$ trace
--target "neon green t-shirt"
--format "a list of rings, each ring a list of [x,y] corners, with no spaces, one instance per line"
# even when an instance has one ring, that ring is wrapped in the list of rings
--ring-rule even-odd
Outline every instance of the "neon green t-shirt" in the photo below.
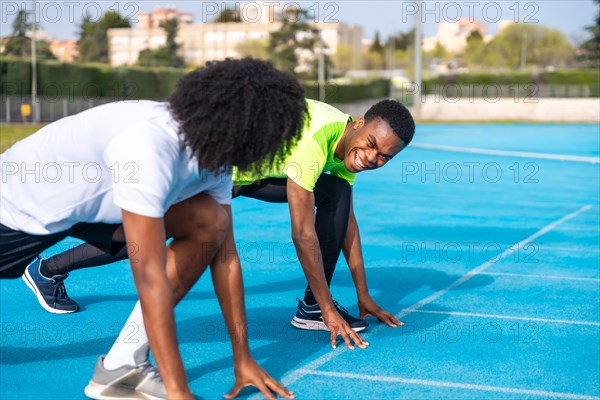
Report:
[[[305,127],[302,137],[283,162],[269,166],[258,173],[246,172],[241,172],[234,168],[233,175],[233,181],[236,186],[251,184],[256,181],[267,178],[289,178],[308,191],[312,192],[318,179],[322,173],[328,172],[345,180],[351,185],[355,182],[355,175],[346,169],[343,162],[334,155],[335,149],[339,142],[346,127],[347,121],[352,121],[352,117],[325,103],[307,99],[308,108],[311,119],[309,125]]]

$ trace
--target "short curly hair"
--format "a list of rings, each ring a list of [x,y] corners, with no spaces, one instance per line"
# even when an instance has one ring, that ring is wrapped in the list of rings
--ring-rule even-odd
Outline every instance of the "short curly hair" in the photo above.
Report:
[[[376,118],[380,118],[386,121],[390,126],[396,135],[401,139],[406,147],[411,141],[414,135],[415,129],[415,123],[413,118],[408,109],[397,100],[387,100],[382,100],[371,107],[366,113],[364,117],[367,123]]]
[[[180,128],[184,143],[198,160],[199,167],[214,171],[235,166],[242,170],[258,168],[259,164],[276,161],[287,155],[301,135],[305,121],[309,118],[303,89],[296,79],[277,70],[269,62],[246,58],[239,60],[227,60],[207,63],[206,67],[190,72],[179,81],[174,92],[168,99],[169,107]]]

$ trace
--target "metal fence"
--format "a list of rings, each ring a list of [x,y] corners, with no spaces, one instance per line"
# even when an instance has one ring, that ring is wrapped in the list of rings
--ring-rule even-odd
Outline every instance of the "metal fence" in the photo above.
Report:
[[[466,84],[447,84],[431,85],[425,89],[423,94],[437,97],[441,101],[454,102],[476,98],[496,99],[503,98],[512,98],[518,100],[534,100],[544,98],[581,98],[598,97],[597,90],[593,90],[589,85],[551,85],[529,84],[510,85],[488,84]],[[38,107],[32,108],[37,114],[36,120],[42,122],[51,122],[96,106],[120,100],[115,98],[58,97],[40,96],[38,100]],[[31,95],[10,95],[0,94],[0,123],[12,123],[31,122],[32,116],[25,118],[21,115],[21,104],[31,104]],[[409,106],[413,103],[414,85],[407,83],[401,87],[392,86],[390,96],[400,100]]]
[[[109,103],[120,99],[110,98],[95,98],[73,97],[47,97],[41,96],[37,100],[38,107],[34,107],[32,111],[37,112],[37,116],[36,120],[40,122],[51,122],[67,116],[73,115],[85,110],[99,105]],[[0,98],[0,122],[5,123],[12,123],[31,122],[33,115],[25,118],[21,115],[21,104],[31,104],[31,95],[2,95]]]

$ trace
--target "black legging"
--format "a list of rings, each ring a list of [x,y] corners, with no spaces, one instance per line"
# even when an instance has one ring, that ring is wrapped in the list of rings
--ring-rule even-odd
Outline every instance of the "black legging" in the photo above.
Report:
[[[328,286],[330,285],[342,247],[348,224],[350,208],[351,191],[350,186],[345,180],[328,174],[322,174],[319,178],[314,189],[315,203],[316,208],[315,227],[323,260],[324,270]],[[287,203],[287,178],[268,178],[238,189],[234,196],[243,196],[274,203]],[[303,299],[309,305],[316,304],[316,300],[308,284]]]
[[[314,191],[316,211],[315,228],[318,239],[323,260],[324,270],[328,286],[330,285],[341,250],[348,224],[350,208],[351,192],[350,185],[343,179],[327,174],[322,174],[316,183]],[[42,270],[46,275],[64,274],[75,270],[107,264],[122,260],[127,258],[126,249],[113,256],[103,252],[91,245],[85,243],[77,247],[43,261]],[[267,178],[250,185],[238,187],[234,191],[234,197],[242,196],[274,203],[287,203],[287,178]],[[304,299],[307,304],[316,304],[316,300],[307,284]]]

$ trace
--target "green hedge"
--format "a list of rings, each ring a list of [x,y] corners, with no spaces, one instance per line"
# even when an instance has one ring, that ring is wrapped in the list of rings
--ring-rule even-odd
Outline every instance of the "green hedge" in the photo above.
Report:
[[[52,61],[38,62],[38,95],[52,97],[65,96],[86,97],[90,98],[103,97],[118,99],[165,99],[173,90],[177,81],[185,74],[186,70],[169,68],[111,67],[105,64],[69,64]],[[596,70],[568,70],[570,71],[545,72],[537,74],[525,73],[499,74],[468,74],[450,75],[424,80],[423,89],[425,93],[435,91],[436,85],[451,84],[480,84],[519,85],[536,84],[559,85],[584,85],[590,87],[589,94],[593,97],[600,97],[600,77]],[[327,83],[325,101],[332,103],[343,103],[372,98],[384,98],[390,96],[390,82],[385,78],[348,84]],[[31,66],[29,59],[1,56],[0,61],[0,94],[29,94],[31,90],[30,82]],[[319,99],[319,91],[318,84],[312,80],[302,82],[307,98]]]
[[[186,74],[185,70],[169,68],[122,67],[114,68],[104,64],[71,64],[48,61],[38,63],[38,94],[42,96],[57,97],[61,96],[86,97],[90,98],[105,97],[117,99],[164,99],[170,95],[179,79]],[[328,84],[326,90],[326,101],[334,103],[350,102],[371,98],[389,97],[389,80],[379,79],[346,85]],[[0,94],[28,94],[31,90],[30,86],[31,66],[29,59],[0,57],[0,75],[1,79]],[[318,99],[319,93],[317,82],[302,82],[308,98]]]
[[[540,81],[547,84],[576,85],[586,85],[590,86],[593,97],[600,97],[600,75],[597,70],[579,70],[577,71],[564,71],[541,73],[539,76]]]
[[[490,84],[505,85],[526,85],[530,84],[547,85],[584,85],[590,87],[590,97],[600,97],[600,76],[597,71],[591,70],[567,70],[569,71],[545,72],[537,74],[525,73],[499,74],[462,74],[441,76],[423,81],[423,88],[425,92],[430,92],[435,91],[435,85],[452,84],[473,84],[486,85]]]
[[[0,57],[0,93],[7,94],[27,94],[31,92],[31,63],[23,60],[15,59],[8,59],[4,57]]]
[[[49,61],[39,62],[37,67],[38,85],[38,94],[42,96],[57,97],[61,96],[70,97],[86,97],[90,98],[105,97],[117,99],[163,99],[169,96],[173,90],[178,79],[185,75],[186,71],[169,68],[150,68],[124,67],[116,68],[101,64],[72,64]],[[0,76],[1,80],[0,93],[7,94],[25,94],[30,93],[31,64],[29,60],[16,58],[0,57]]]
[[[325,93],[325,102],[332,103],[347,103],[366,99],[385,98],[390,96],[390,81],[387,79],[375,79],[373,80],[349,84],[345,84],[327,83]],[[319,87],[317,82],[313,81],[304,81],[302,84],[304,88],[306,97],[312,99],[319,99]]]

